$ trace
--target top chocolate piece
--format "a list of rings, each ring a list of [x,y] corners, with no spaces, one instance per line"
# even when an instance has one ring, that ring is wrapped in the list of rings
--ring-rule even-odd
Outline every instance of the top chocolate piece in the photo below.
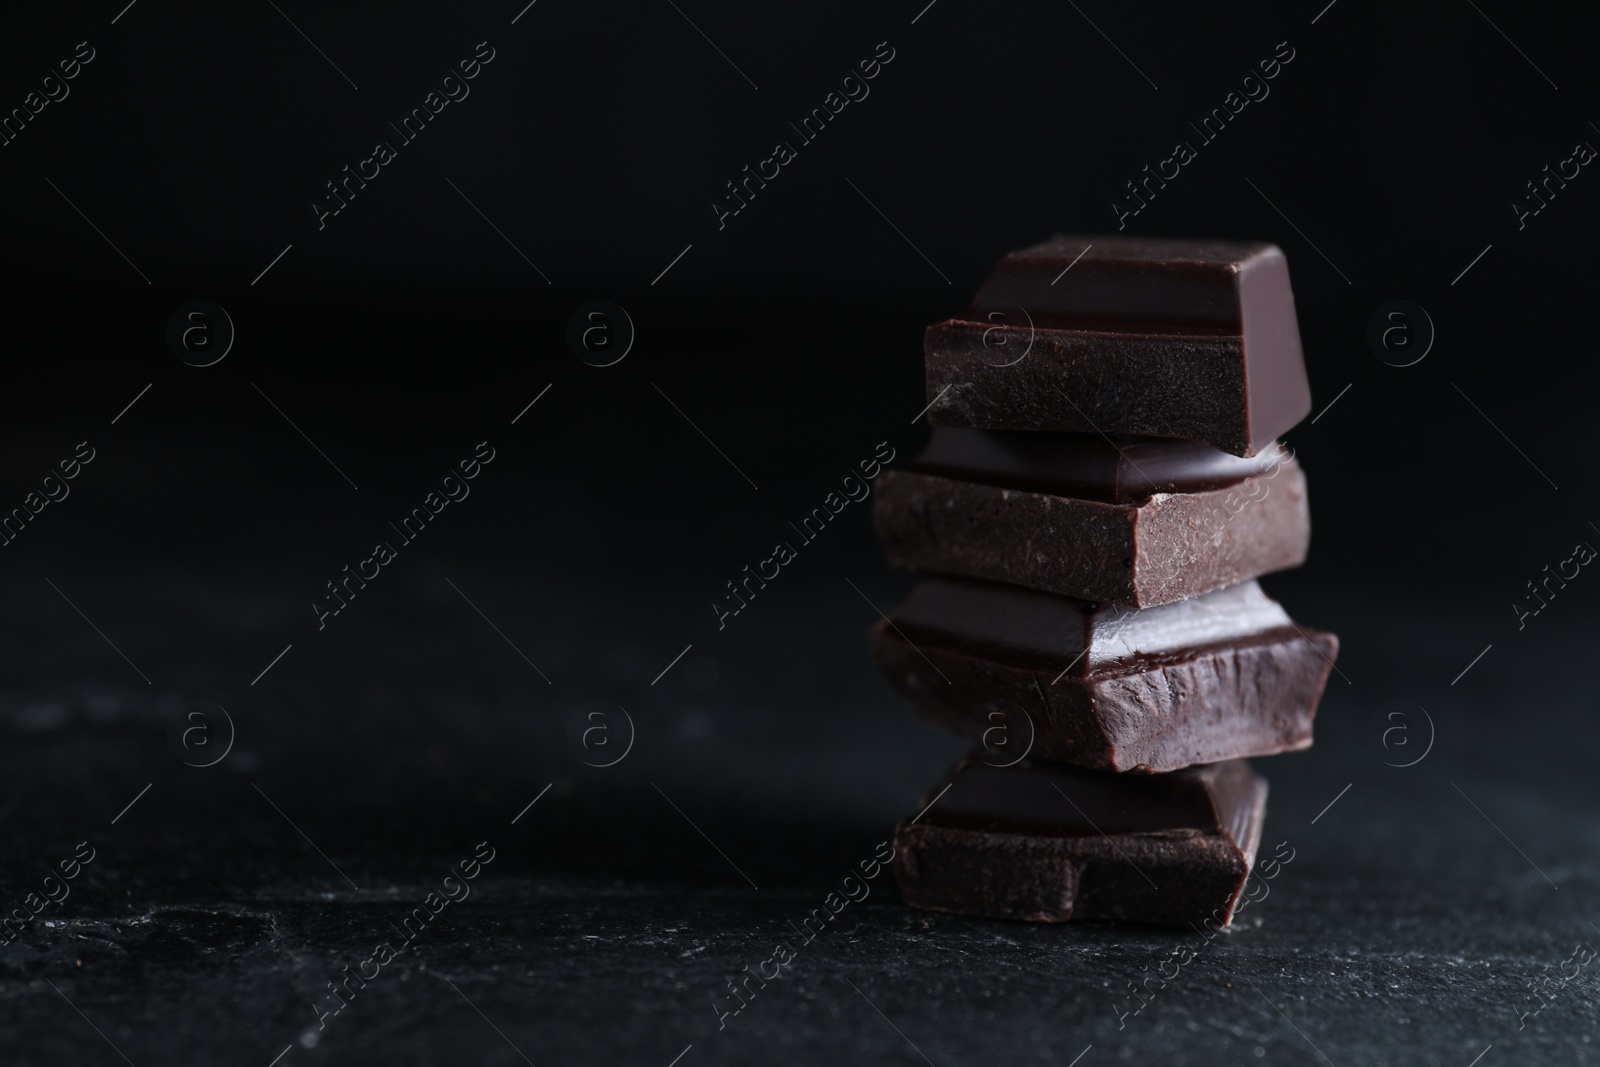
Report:
[[[1310,398],[1285,256],[1272,244],[1098,236],[1059,236],[1001,259],[964,315],[927,328],[925,350],[930,424],[988,429],[1121,433],[1203,441],[1238,456],[1253,456],[1310,413]]]

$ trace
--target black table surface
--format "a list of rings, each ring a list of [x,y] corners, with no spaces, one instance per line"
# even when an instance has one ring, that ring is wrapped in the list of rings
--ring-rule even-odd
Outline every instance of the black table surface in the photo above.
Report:
[[[1585,680],[1596,631],[1578,608],[1536,619],[1460,673],[1487,639],[1471,605],[1380,588],[1321,588],[1296,575],[1267,583],[1303,621],[1340,632],[1345,645],[1309,751],[1256,762],[1272,784],[1262,854],[1294,855],[1225,934],[1105,924],[1033,925],[913,911],[885,873],[807,943],[794,929],[917,806],[964,744],[916,722],[870,666],[863,630],[906,579],[837,551],[718,631],[710,627],[652,684],[688,640],[663,621],[698,603],[716,575],[681,574],[607,598],[546,568],[482,567],[424,557],[316,632],[292,582],[221,567],[78,574],[60,595],[33,573],[8,578],[5,643],[28,678],[3,695],[6,860],[0,881],[8,907],[25,907],[52,867],[88,845],[95,857],[0,950],[0,1029],[10,1064],[583,1063],[1099,1063],[1137,1058],[1179,1063],[1389,1063],[1588,1062],[1596,1016],[1591,946],[1598,944],[1593,704]],[[336,1012],[327,984],[364,965],[432,891],[464,892]],[[796,958],[733,1016],[727,988],[788,942]],[[493,852],[472,883],[445,882],[458,862]],[[294,647],[254,685],[244,684],[289,640]],[[568,680],[614,677],[609,693]]]

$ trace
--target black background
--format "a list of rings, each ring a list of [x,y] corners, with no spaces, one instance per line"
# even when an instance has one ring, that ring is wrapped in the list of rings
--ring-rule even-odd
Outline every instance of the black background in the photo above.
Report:
[[[1520,229],[1510,202],[1581,141],[1596,145],[1592,51],[1578,13],[1470,3],[1186,6],[566,4],[498,5],[204,5],[141,0],[13,14],[0,41],[0,107],[13,107],[82,40],[96,57],[0,154],[6,309],[0,504],[9,509],[81,440],[97,452],[71,489],[3,549],[6,893],[18,899],[85,836],[103,849],[73,897],[0,954],[1,1032],[15,1062],[121,1062],[87,1017],[133,1062],[312,1062],[521,1062],[642,1062],[831,1062],[1156,1055],[1195,1062],[1462,1062],[1477,1054],[1584,1057],[1594,1020],[1587,972],[1521,1031],[1528,981],[1568,956],[1594,909],[1590,597],[1582,578],[1519,632],[1512,601],[1595,530],[1588,241],[1600,203],[1587,168]],[[1057,232],[1113,232],[1124,183],[1157,161],[1282,41],[1294,61],[1135,218],[1126,233],[1271,239],[1288,253],[1318,420],[1287,435],[1310,478],[1316,534],[1308,566],[1266,583],[1302,622],[1339,631],[1345,647],[1310,753],[1261,762],[1275,789],[1267,840],[1324,834],[1213,965],[1121,1030],[1106,1005],[1175,935],[1134,929],[1044,930],[907,913],[888,884],[776,994],[719,1033],[705,1000],[883,837],[962,746],[917,724],[870,668],[862,632],[909,585],[878,558],[864,507],[852,510],[721,633],[708,603],[880,441],[909,458],[924,440],[920,331],[960,310],[999,255]],[[308,1001],[433,875],[487,836],[502,850],[479,899],[307,1048]],[[483,439],[498,458],[373,587],[319,633],[310,602]],[[308,204],[482,40],[495,60],[323,230]],[[885,40],[895,58],[743,211],[720,228],[711,201]],[[231,354],[210,369],[180,363],[163,339],[172,309],[197,297],[225,306],[238,332]],[[579,362],[564,338],[573,308],[597,297],[626,307],[638,334],[628,358],[604,370]],[[1366,345],[1368,316],[1394,298],[1426,307],[1438,337],[1419,365],[1388,367]],[[235,719],[238,749],[214,769],[183,767],[164,740],[172,716],[221,703]],[[582,767],[568,734],[593,700],[629,709],[638,746],[609,772]],[[1372,725],[1393,699],[1430,709],[1438,750],[1403,772]],[[667,795],[762,888],[753,891],[665,801]],[[843,973],[910,1037],[917,1054],[840,977]],[[152,792],[113,828],[108,819],[148,782]],[[548,783],[554,790],[513,829],[508,820]]]

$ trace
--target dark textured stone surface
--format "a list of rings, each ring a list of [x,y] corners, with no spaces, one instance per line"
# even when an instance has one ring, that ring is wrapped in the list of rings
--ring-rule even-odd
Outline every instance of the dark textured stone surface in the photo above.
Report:
[[[619,638],[614,607],[529,571],[452,568],[448,573],[557,683],[547,687],[420,558],[343,630],[306,635],[257,687],[248,686],[304,610],[290,576],[245,582],[218,574],[78,575],[79,602],[157,684],[148,687],[39,579],[8,577],[4,639],[14,658],[2,705],[5,858],[0,891],[17,902],[84,838],[99,850],[66,899],[0,952],[0,1043],[7,1065],[122,1063],[62,993],[138,1067],[216,1063],[285,1064],[523,1064],[496,1027],[535,1063],[670,1064],[692,1064],[921,1062],[909,1042],[939,1066],[993,1062],[1079,1062],[1278,1063],[1344,1063],[1467,1064],[1492,1041],[1496,1062],[1588,1062],[1597,1013],[1591,966],[1518,1030],[1530,980],[1555,974],[1600,910],[1592,696],[1578,665],[1599,634],[1578,610],[1548,621],[1541,644],[1499,645],[1453,688],[1449,683],[1485,640],[1468,607],[1378,590],[1335,594],[1274,586],[1289,606],[1340,631],[1346,642],[1311,751],[1258,762],[1273,786],[1260,855],[1288,840],[1296,856],[1216,939],[1149,927],[1082,924],[1051,928],[919,912],[901,906],[885,874],[719,1032],[712,1001],[747,964],[753,971],[917,803],[965,745],[917,723],[871,667],[860,633],[872,611],[818,558],[815,585],[776,589],[727,632],[705,639],[654,688],[648,682],[687,640],[666,621],[698,607],[704,580],[627,592],[640,637]],[[299,1042],[317,1023],[310,1003],[344,965],[357,963],[482,839],[499,849],[494,863],[306,1049]],[[595,677],[609,677],[640,730],[634,752],[610,771],[581,766],[567,742],[566,702]],[[180,692],[219,695],[240,728],[234,752],[209,770],[182,766],[166,748],[163,717]],[[1410,749],[1383,747],[1373,716],[1394,696],[1421,700],[1439,733],[1428,757],[1411,769],[1427,728],[1413,710]],[[1136,1016],[1130,989],[1187,946],[1195,956]],[[861,585],[880,604],[894,599],[887,574]],[[323,857],[251,786],[253,782],[307,833]],[[549,782],[554,787],[513,827],[510,820]],[[1509,725],[1536,706],[1538,730]],[[113,827],[110,822],[148,782],[154,785]],[[871,557],[863,530],[857,574]]]

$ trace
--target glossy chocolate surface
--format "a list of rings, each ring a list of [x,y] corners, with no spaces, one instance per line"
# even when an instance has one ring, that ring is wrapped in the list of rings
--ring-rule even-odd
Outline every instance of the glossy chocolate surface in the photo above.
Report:
[[[1013,767],[998,767],[971,756],[958,765],[950,780],[952,786],[920,821],[932,825],[1000,833],[1023,833],[1063,837],[1182,830],[1204,833],[1233,832],[1237,811],[1246,799],[1254,776],[1245,760],[1236,760],[1156,775],[1115,774],[1029,759]]]
[[[1114,504],[1138,503],[1160,493],[1201,492],[1235,485],[1250,477],[1273,474],[1290,456],[1281,445],[1265,449],[1255,457],[1241,458],[1201,442],[1147,436],[976,430],[970,428],[944,427],[935,429],[924,452],[909,466],[911,470],[994,486]]]
[[[982,656],[1072,664],[1069,673],[1084,676],[1109,666],[1118,666],[1236,641],[1291,626],[1289,616],[1251,581],[1174,603],[1141,610],[1112,607],[996,583],[932,575],[919,582],[901,605],[888,614],[892,625],[912,642],[927,636],[943,646]]]
[[[1036,245],[1008,254],[996,266],[973,299],[965,318],[986,321],[990,312],[1013,312],[1019,306],[1026,309],[1036,327],[1049,329],[1130,330],[1183,333],[1238,332],[1245,313],[1241,299],[1242,275],[1284,258],[1281,251],[1271,243],[1111,236],[1074,236],[1058,234]]]

